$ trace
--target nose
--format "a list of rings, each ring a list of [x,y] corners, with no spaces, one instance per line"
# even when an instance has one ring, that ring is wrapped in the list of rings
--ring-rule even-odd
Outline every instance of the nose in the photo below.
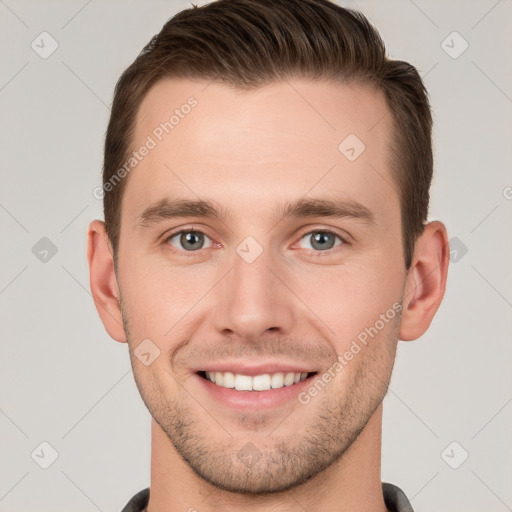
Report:
[[[258,342],[268,332],[278,333],[282,335],[289,335],[296,320],[295,315],[296,307],[294,295],[286,285],[287,277],[286,267],[281,263],[274,260],[267,249],[252,264],[246,261],[235,252],[233,259],[233,268],[216,288],[215,307],[215,327],[221,335],[235,335],[248,342]]]

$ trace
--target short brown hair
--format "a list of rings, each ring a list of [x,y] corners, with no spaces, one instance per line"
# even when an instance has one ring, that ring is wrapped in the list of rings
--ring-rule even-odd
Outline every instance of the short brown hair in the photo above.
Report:
[[[403,246],[406,268],[411,266],[416,238],[422,233],[428,212],[429,192],[433,169],[433,160],[431,139],[432,121],[427,92],[415,67],[408,63],[387,58],[384,44],[378,32],[361,13],[341,7],[328,0],[218,0],[200,7],[195,6],[180,12],[166,22],[161,31],[151,39],[135,60],[123,73],[117,83],[105,143],[103,173],[104,207],[106,230],[114,250],[114,261],[117,261],[122,197],[127,178],[120,180],[116,186],[105,187],[126,160],[134,141],[136,116],[141,103],[151,86],[160,79],[167,77],[216,81],[243,89],[250,89],[294,77],[345,82],[353,81],[371,85],[384,93],[393,120],[393,137],[390,149],[390,164],[400,197]]]

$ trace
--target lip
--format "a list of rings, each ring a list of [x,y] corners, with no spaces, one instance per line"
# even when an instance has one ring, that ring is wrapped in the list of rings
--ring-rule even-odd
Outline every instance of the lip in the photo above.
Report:
[[[265,391],[239,391],[233,388],[227,388],[219,386],[207,379],[196,373],[194,376],[199,385],[201,390],[205,392],[217,402],[237,411],[244,412],[258,411],[277,408],[293,401],[299,402],[298,395],[311,385],[317,374],[310,375],[304,380],[292,385]],[[245,373],[245,375],[256,375],[261,374],[257,372],[252,374]],[[228,369],[224,370],[212,370],[206,371],[232,371]],[[265,370],[263,373],[272,373]],[[301,370],[296,370],[297,374]]]

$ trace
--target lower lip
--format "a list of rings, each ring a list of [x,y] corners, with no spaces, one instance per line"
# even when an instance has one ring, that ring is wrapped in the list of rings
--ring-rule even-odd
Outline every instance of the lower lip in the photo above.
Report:
[[[316,374],[309,376],[304,380],[290,386],[283,386],[282,388],[272,389],[265,391],[240,391],[233,388],[229,388],[218,386],[209,380],[202,377],[196,373],[197,378],[206,391],[212,395],[216,400],[230,407],[243,411],[250,411],[274,408],[281,406],[293,400],[298,401],[298,395],[310,386]]]

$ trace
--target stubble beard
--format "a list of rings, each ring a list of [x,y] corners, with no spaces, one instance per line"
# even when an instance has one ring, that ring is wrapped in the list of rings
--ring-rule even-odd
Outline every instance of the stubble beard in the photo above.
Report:
[[[234,427],[214,411],[207,411],[196,402],[168,371],[156,376],[143,370],[134,359],[129,318],[122,306],[123,322],[128,340],[136,385],[147,408],[176,451],[186,462],[196,475],[218,489],[250,495],[265,495],[287,491],[307,482],[341,459],[365,427],[387,392],[393,367],[401,315],[397,315],[390,326],[369,343],[382,345],[381,350],[375,350],[375,345],[364,348],[362,352],[369,351],[357,369],[351,382],[341,390],[336,378],[307,405],[300,404],[290,413],[284,414],[281,420],[272,420],[273,426],[264,414],[242,414]],[[222,437],[217,439],[211,437],[214,431],[220,431]],[[297,425],[303,425],[302,434],[297,434]],[[310,408],[310,413],[304,417],[305,408]],[[170,387],[176,390],[172,397],[169,392]],[[212,426],[222,425],[222,429],[213,429]]]

